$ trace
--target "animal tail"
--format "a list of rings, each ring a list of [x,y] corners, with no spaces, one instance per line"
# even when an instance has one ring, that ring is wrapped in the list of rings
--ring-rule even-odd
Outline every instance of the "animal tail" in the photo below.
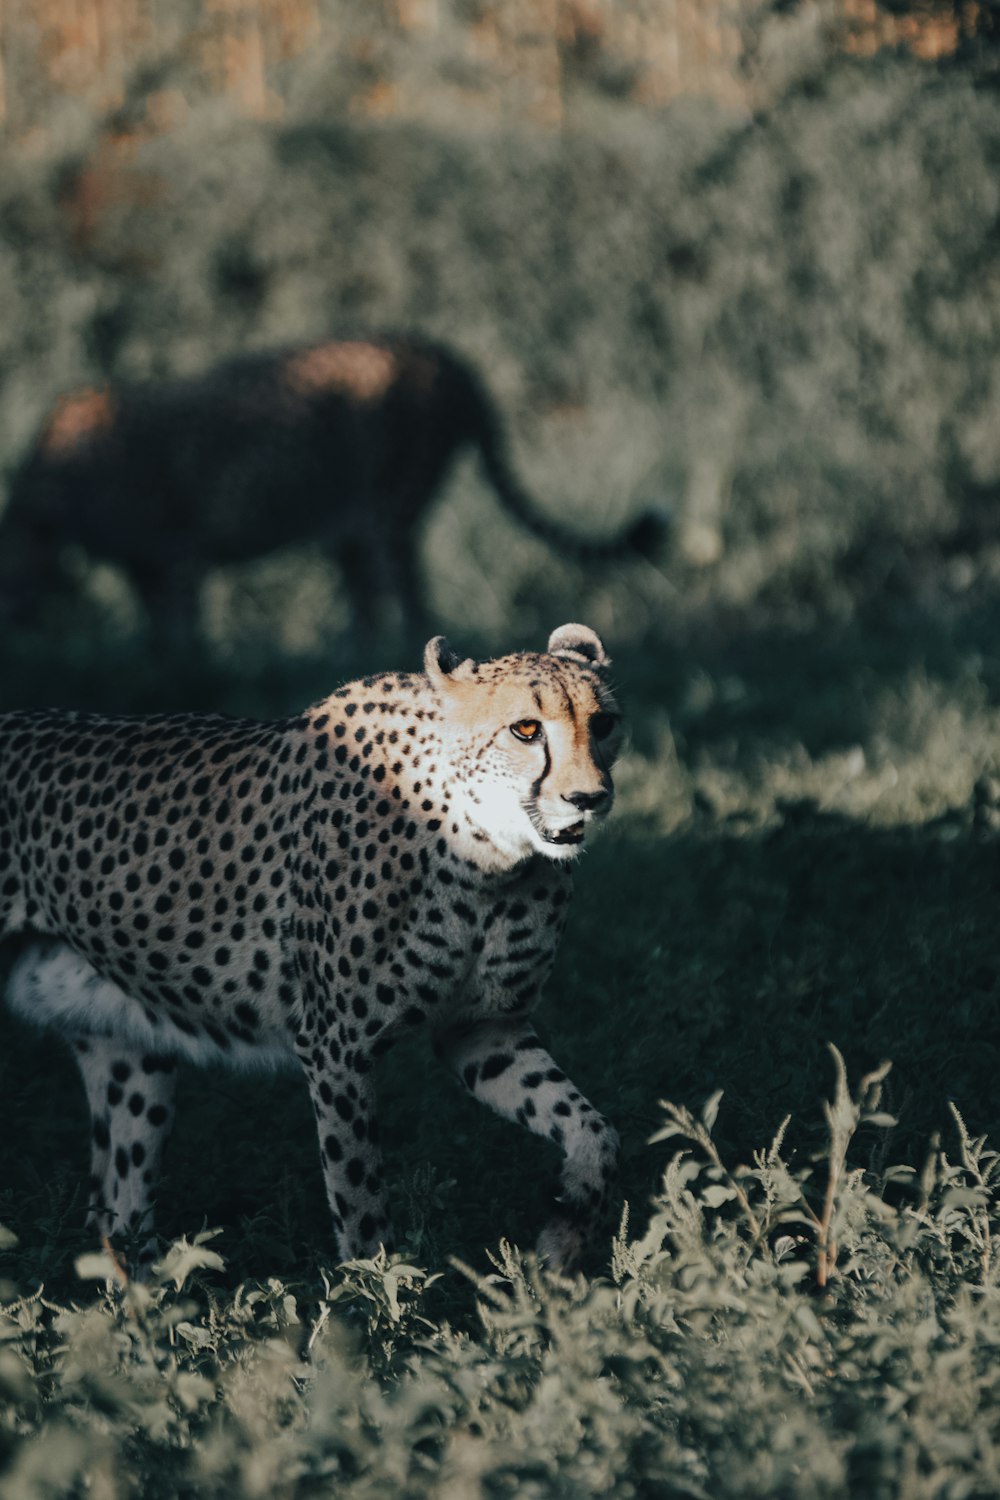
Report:
[[[520,485],[509,462],[500,421],[486,391],[479,387],[476,416],[475,435],[484,471],[503,506],[510,515],[553,548],[582,563],[610,561],[637,556],[654,557],[661,551],[670,529],[670,515],[665,511],[650,508],[622,530],[609,536],[589,537],[542,513]]]

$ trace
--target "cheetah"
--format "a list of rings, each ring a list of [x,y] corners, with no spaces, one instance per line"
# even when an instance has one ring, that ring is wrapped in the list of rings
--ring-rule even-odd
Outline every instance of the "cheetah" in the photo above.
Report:
[[[213,567],[247,561],[292,543],[314,540],[341,571],[355,627],[368,635],[400,615],[407,630],[423,631],[426,612],[418,546],[422,524],[459,451],[477,449],[484,472],[509,515],[557,549],[583,562],[656,552],[665,532],[665,517],[647,511],[621,536],[591,539],[540,513],[513,476],[496,405],[475,370],[440,343],[388,335],[325,341],[232,359],[191,380],[82,388],[57,400],[12,482],[0,534],[7,563],[0,578],[0,603],[13,623],[27,621],[41,597],[65,585],[59,554],[68,544],[124,569],[155,629],[183,638],[194,633],[201,582]]]
[[[292,719],[264,722],[191,715],[110,718],[68,711],[16,711],[0,716],[0,936],[21,935],[7,986],[7,1002],[22,1018],[60,1030],[74,1049],[91,1113],[90,1229],[99,1234],[139,1237],[141,1266],[155,1255],[150,1202],[171,1120],[177,1058],[252,1068],[298,1063],[308,1082],[339,1257],[348,1259],[391,1245],[371,1083],[374,1062],[410,1027],[428,1023],[435,1052],[473,1096],[503,1117],[555,1142],[563,1154],[558,1193],[538,1251],[563,1269],[576,1265],[604,1209],[617,1165],[617,1134],[549,1056],[531,1022],[567,916],[573,865],[591,825],[610,811],[621,723],[603,643],[586,625],[566,624],[553,631],[545,652],[462,660],[439,635],[426,644],[422,673],[386,673],[350,683]]]

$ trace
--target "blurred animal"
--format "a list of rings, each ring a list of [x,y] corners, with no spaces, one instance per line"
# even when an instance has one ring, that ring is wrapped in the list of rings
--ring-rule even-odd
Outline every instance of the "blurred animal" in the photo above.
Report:
[[[0,528],[0,596],[9,619],[28,616],[42,595],[66,581],[59,554],[68,543],[125,569],[154,624],[190,631],[197,619],[197,594],[208,570],[269,553],[286,544],[315,540],[341,569],[356,625],[369,629],[388,621],[394,601],[408,627],[423,625],[424,593],[417,548],[420,526],[459,451],[472,447],[506,511],[547,543],[576,559],[601,561],[656,550],[665,525],[655,513],[645,513],[625,534],[593,539],[541,514],[520,487],[509,464],[498,409],[474,369],[440,344],[409,337],[379,336],[320,342],[232,359],[191,380],[79,389],[57,400],[13,481]]]

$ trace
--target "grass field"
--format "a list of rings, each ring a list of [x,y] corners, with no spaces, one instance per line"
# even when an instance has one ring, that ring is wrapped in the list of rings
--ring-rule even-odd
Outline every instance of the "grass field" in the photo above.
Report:
[[[896,63],[830,68],[752,126],[687,106],[652,123],[624,110],[566,138],[308,120],[240,128],[210,110],[149,153],[173,193],[154,229],[123,212],[89,258],[72,260],[50,216],[54,163],[20,160],[3,181],[1,270],[8,293],[0,435],[10,464],[60,382],[194,367],[227,349],[302,335],[310,318],[412,324],[456,339],[485,369],[510,420],[519,465],[544,502],[597,528],[655,497],[672,505],[674,542],[661,562],[582,574],[509,526],[466,466],[458,471],[426,536],[433,611],[458,645],[487,652],[539,645],[560,621],[582,617],[604,632],[631,724],[614,819],[581,862],[573,914],[539,1022],[555,1057],[623,1134],[621,1198],[586,1277],[567,1283],[538,1271],[528,1252],[545,1213],[555,1156],[460,1095],[417,1034],[382,1063],[378,1090],[400,1260],[335,1268],[307,1093],[298,1078],[185,1072],[157,1208],[166,1257],[151,1287],[123,1285],[84,1237],[85,1109],[72,1064],[58,1042],[0,1013],[0,1499],[218,1497],[835,1497],[978,1500],[1000,1493],[998,1075],[1000,753],[998,348],[1000,104],[967,77]],[[124,581],[77,558],[85,597],[0,640],[0,707],[47,703],[129,712],[197,707],[268,716],[289,712],[364,670],[416,666],[422,642],[346,640],[335,582],[306,550],[214,579],[204,604],[209,646],[197,658],[153,659]],[[258,305],[236,299],[212,268],[237,240],[262,276]],[[164,249],[155,275],[125,253],[145,234]],[[346,222],[357,226],[334,261],[329,238]]]

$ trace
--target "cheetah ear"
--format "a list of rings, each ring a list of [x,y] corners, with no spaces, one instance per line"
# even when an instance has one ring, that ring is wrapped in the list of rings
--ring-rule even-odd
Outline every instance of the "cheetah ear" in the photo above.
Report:
[[[431,639],[426,645],[424,655],[424,670],[434,686],[439,687],[447,680],[468,677],[473,666],[471,658],[462,659],[450,646],[447,640],[442,634]]]
[[[550,636],[547,649],[549,654],[580,660],[599,669],[604,669],[610,666],[610,660],[598,635],[591,629],[584,625],[572,623],[558,627]]]

